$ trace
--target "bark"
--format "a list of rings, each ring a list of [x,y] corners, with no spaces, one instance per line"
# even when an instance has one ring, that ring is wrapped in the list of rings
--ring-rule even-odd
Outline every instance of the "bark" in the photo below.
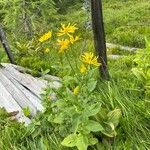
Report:
[[[9,45],[5,34],[1,24],[0,25],[0,40],[2,44],[5,51],[6,52],[10,62],[13,64],[15,64],[14,58],[12,52],[11,54],[10,46]]]
[[[100,67],[100,73],[102,78],[104,79],[108,79],[109,77],[109,75],[107,67],[107,57],[106,46],[105,35],[104,28],[103,17],[102,8],[102,4],[101,0],[91,0],[91,9],[92,21],[92,25],[94,37],[94,40],[95,48],[99,58],[99,62],[100,61],[102,65]]]

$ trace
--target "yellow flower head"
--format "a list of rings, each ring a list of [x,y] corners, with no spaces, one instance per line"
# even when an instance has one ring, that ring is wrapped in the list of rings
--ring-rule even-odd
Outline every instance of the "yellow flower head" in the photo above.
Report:
[[[49,53],[50,49],[48,48],[47,47],[44,51],[45,53]]]
[[[77,36],[74,37],[70,35],[70,40],[71,44],[73,44],[77,41],[81,39],[79,38],[81,37]]]
[[[98,59],[97,61],[98,57],[94,56],[94,54],[90,52],[89,53],[85,53],[81,55],[81,61],[86,64],[91,65],[97,66],[97,67],[101,65],[102,64],[98,63]]]
[[[78,27],[77,29],[76,24],[72,25],[69,23],[66,27],[65,24],[61,24],[61,28],[57,34],[59,36],[66,35],[64,34],[70,35],[70,33],[74,33],[76,29],[77,31]]]
[[[78,95],[80,89],[78,85],[77,88],[76,86],[73,90],[73,94],[75,95]]]
[[[52,37],[52,32],[50,31],[41,36],[38,40],[39,42],[43,42],[46,41]]]
[[[83,63],[80,68],[80,72],[83,73],[84,73],[88,70],[87,69]]]
[[[63,53],[67,48],[68,50],[68,48],[70,45],[70,40],[66,39],[61,39],[63,40],[57,40],[58,42],[58,44],[60,47],[59,53]]]

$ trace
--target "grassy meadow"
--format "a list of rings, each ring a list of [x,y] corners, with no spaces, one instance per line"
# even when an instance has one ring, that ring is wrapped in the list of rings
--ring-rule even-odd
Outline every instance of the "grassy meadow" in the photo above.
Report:
[[[42,91],[42,98],[45,109],[44,113],[39,113],[36,117],[32,119],[32,123],[26,127],[22,124],[18,123],[7,114],[4,109],[0,109],[0,150],[150,150],[150,56],[150,0],[103,0],[103,6],[105,29],[107,42],[127,46],[141,48],[134,53],[116,49],[108,49],[108,54],[118,54],[122,56],[118,59],[108,59],[108,68],[110,76],[110,80],[104,81],[100,77],[98,68],[101,64],[97,60],[94,51],[92,30],[85,28],[85,23],[91,19],[87,12],[81,9],[82,5],[80,1],[73,5],[69,5],[65,13],[54,13],[52,19],[42,18],[38,17],[38,22],[33,25],[36,29],[32,37],[28,39],[22,32],[16,32],[15,26],[7,26],[5,18],[2,23],[6,24],[5,28],[13,54],[17,64],[33,70],[32,73],[33,76],[39,76],[39,73],[55,75],[61,78],[62,87],[57,90],[48,87]],[[7,58],[1,45],[0,46],[0,62],[8,62]],[[53,100],[50,95],[54,92],[57,94],[57,100]],[[64,33],[63,29],[68,27],[72,32],[68,34]],[[61,11],[64,6],[57,10]]]

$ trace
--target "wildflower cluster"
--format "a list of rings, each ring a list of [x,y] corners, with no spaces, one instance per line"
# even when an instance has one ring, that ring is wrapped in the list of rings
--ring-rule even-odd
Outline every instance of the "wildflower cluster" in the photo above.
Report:
[[[95,132],[103,134],[107,134],[111,133],[112,138],[115,133],[115,128],[112,123],[113,129],[109,129],[109,132],[107,132],[107,128],[103,127],[103,124],[94,118],[93,117],[100,113],[101,107],[101,103],[95,95],[96,87],[97,87],[96,70],[95,68],[99,67],[101,65],[98,61],[98,57],[97,57],[91,52],[85,52],[75,59],[75,55],[73,53],[68,53],[68,51],[73,44],[80,40],[80,37],[76,35],[77,28],[75,24],[69,24],[67,25],[61,23],[61,27],[57,33],[57,40],[56,40],[58,48],[57,54],[66,54],[64,55],[59,55],[61,67],[60,65],[61,72],[66,73],[66,68],[69,68],[66,65],[66,60],[69,64],[71,70],[67,71],[67,75],[61,75],[64,77],[62,81],[62,88],[55,90],[51,89],[47,91],[46,99],[50,105],[51,111],[48,119],[52,124],[52,125],[61,135],[65,139],[60,143],[64,146],[69,147],[76,147],[80,150],[83,149],[82,146],[77,144],[81,141],[85,146],[84,150],[87,150],[88,146],[95,145],[98,141],[94,136],[93,132]],[[38,41],[41,42],[47,41],[51,38],[52,34],[53,33],[49,32],[40,37]],[[57,101],[52,101],[53,97],[49,94],[53,94],[55,92],[57,95]],[[45,52],[49,52],[49,48],[44,48]],[[82,66],[79,69],[78,64]],[[42,43],[41,46],[45,46]],[[91,145],[91,140],[93,141]],[[48,42],[45,44],[49,44]],[[56,47],[51,47],[54,48]],[[57,92],[58,90],[58,95]],[[67,128],[67,133],[66,131]]]
[[[46,33],[40,37],[38,41],[42,43],[43,42],[47,41],[48,40],[52,37],[52,31],[50,31]]]
[[[76,35],[75,34],[78,29],[76,26],[76,24],[72,24],[68,23],[68,25],[66,25],[62,23],[60,28],[58,32],[57,33],[57,44],[59,48],[57,52],[62,54],[66,52],[70,47],[72,45],[79,40],[80,40],[80,37]],[[97,57],[91,52],[86,52],[81,55],[81,59],[80,59],[82,63],[80,67],[80,73],[82,73],[82,74],[87,72],[89,67],[92,66],[99,67],[101,65],[98,61],[98,57]],[[41,43],[48,41],[52,36],[52,31],[48,31],[48,32],[41,36],[38,40]],[[49,53],[50,49],[48,48],[44,48],[44,53]]]
[[[85,53],[81,55],[81,60],[83,64],[81,65],[80,70],[81,73],[85,73],[87,71],[88,67],[88,66],[92,65],[98,67],[102,64],[98,62],[98,57],[94,56],[95,55],[91,52],[87,53],[89,52],[85,52]]]
[[[63,37],[60,39],[60,38],[57,40],[59,47],[59,53],[64,53],[71,45],[72,44],[73,44],[80,39],[79,36],[75,36],[74,38],[74,35],[73,35],[78,28],[77,29],[76,24],[71,25],[70,23],[66,26],[65,24],[61,24],[61,28],[60,28],[58,33],[57,34],[58,37]]]

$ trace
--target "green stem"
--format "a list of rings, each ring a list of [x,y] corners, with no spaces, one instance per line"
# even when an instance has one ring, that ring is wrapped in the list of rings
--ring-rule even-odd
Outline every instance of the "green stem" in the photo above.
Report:
[[[75,71],[70,61],[66,52],[65,51],[65,56],[71,68],[75,75]]]

